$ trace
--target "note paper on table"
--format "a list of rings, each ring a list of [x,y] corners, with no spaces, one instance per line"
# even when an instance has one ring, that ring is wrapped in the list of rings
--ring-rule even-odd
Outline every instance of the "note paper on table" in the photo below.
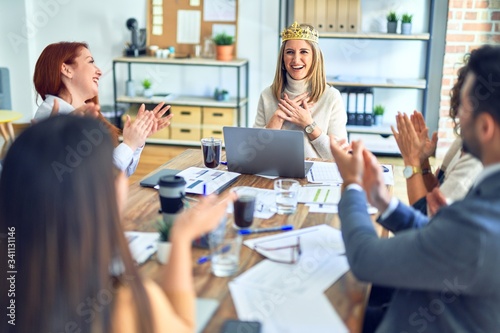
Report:
[[[272,248],[293,244],[299,236],[302,251],[302,255],[298,263],[293,265],[276,263],[269,260],[264,260],[240,275],[228,284],[240,320],[257,320],[263,323],[263,333],[287,332],[294,333],[303,332],[307,330],[314,332],[347,332],[346,327],[323,293],[327,289],[344,274],[350,269],[346,258],[343,254],[345,250],[340,231],[326,225],[321,225],[274,235],[244,240],[244,244],[252,249],[257,244]],[[258,251],[265,255],[267,251]]]
[[[337,205],[340,200],[341,194],[341,187],[338,185],[332,185],[328,186],[304,186],[299,189],[298,196],[298,202],[303,203],[331,204]]]

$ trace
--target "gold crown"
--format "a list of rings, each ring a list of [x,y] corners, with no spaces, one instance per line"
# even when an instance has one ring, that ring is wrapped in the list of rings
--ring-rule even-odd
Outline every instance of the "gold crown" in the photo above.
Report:
[[[281,34],[282,42],[289,40],[306,40],[317,43],[319,36],[318,32],[314,28],[310,26],[306,26],[302,27],[295,21],[290,27],[284,29]]]

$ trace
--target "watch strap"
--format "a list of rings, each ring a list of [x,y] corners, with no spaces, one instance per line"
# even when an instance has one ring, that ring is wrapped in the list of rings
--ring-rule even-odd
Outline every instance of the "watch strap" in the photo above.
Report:
[[[418,166],[413,166],[407,165],[404,170],[403,173],[404,177],[407,179],[411,178],[413,175],[418,174],[418,173],[423,174],[422,168]],[[411,174],[408,173],[409,169],[411,169]]]

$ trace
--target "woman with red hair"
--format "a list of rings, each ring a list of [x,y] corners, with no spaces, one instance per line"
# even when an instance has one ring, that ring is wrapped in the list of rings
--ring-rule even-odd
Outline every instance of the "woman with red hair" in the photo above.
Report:
[[[119,144],[117,139],[121,131],[105,119],[99,111],[98,98],[98,89],[99,79],[102,73],[96,65],[86,43],[74,42],[59,42],[47,46],[42,52],[36,64],[34,74],[34,84],[37,92],[43,100],[35,114],[34,119],[39,120],[49,117],[53,111],[65,114],[73,112],[82,115],[96,115],[109,130],[115,143],[115,147],[113,155],[115,165],[129,176],[135,171],[147,137],[170,124],[171,114],[163,118],[170,106],[163,107],[164,103],[160,103],[152,112],[146,111],[143,103],[140,108],[136,120],[132,122],[128,115],[123,130],[123,142]]]

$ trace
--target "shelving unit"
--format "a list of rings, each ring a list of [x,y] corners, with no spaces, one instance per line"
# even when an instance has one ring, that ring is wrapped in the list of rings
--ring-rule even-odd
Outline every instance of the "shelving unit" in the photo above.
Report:
[[[329,85],[340,88],[350,87],[371,88],[396,89],[412,89],[422,91],[422,112],[425,117],[428,107],[431,47],[432,43],[435,0],[429,0],[429,17],[428,32],[408,35],[370,32],[320,32],[320,39],[341,40],[345,39],[362,40],[376,40],[393,41],[398,43],[415,42],[426,43],[424,70],[424,77],[412,79],[378,78],[337,76],[327,76],[327,81]],[[387,154],[400,154],[389,126],[367,126],[347,125],[347,129],[350,139],[363,139],[364,142],[370,144],[377,140],[381,141],[368,148],[376,153]],[[294,6],[287,1],[280,0],[280,17],[279,28],[282,29],[286,26],[290,25],[294,16],[293,11]],[[388,149],[379,149],[383,146]]]
[[[199,145],[199,139],[204,136],[222,137],[222,126],[248,126],[249,63],[244,59],[238,59],[231,61],[217,61],[213,59],[198,58],[176,59],[165,59],[145,56],[143,57],[120,57],[113,59],[113,86],[115,109],[115,117],[117,117],[118,103],[125,103],[133,105],[142,104],[157,104],[163,101],[172,106],[172,110],[175,114],[170,127],[158,132],[147,140],[146,142],[181,145]],[[237,95],[227,101],[217,101],[210,97],[184,95],[178,94],[169,94],[165,96],[155,96],[151,98],[146,98],[142,96],[132,97],[118,94],[116,73],[118,64],[127,65],[127,74],[128,80],[132,80],[132,65],[137,64],[202,67],[223,68],[232,68],[235,72],[237,83]]]

